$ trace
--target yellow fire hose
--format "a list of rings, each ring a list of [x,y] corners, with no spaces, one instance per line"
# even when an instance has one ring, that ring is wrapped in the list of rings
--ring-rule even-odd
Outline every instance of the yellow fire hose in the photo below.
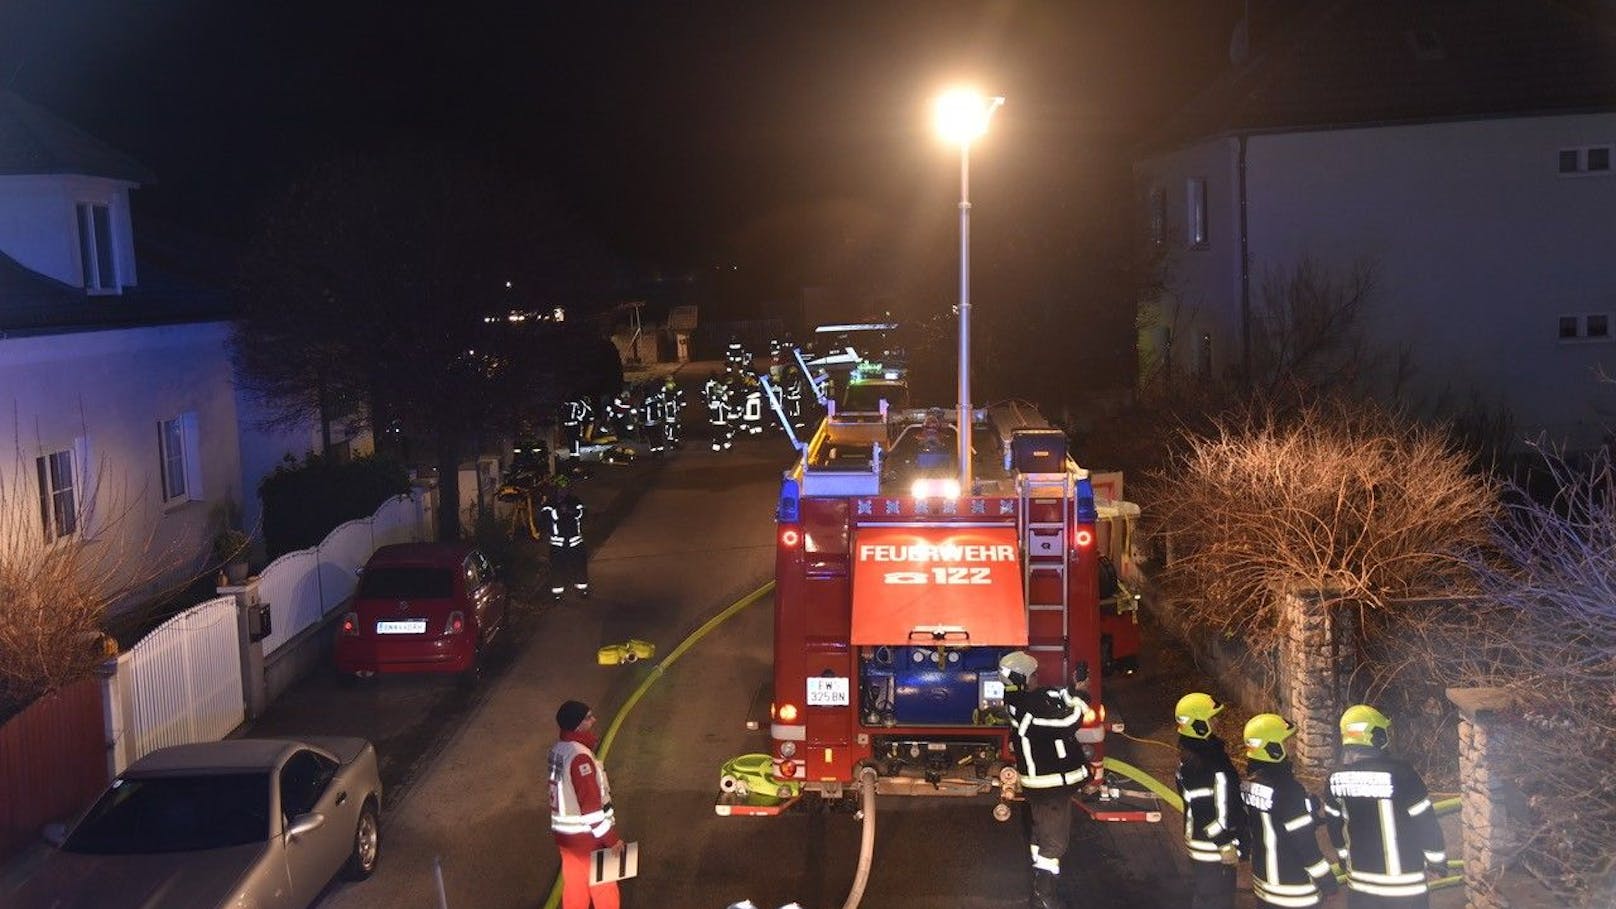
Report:
[[[660,661],[652,669],[613,717],[601,741],[598,757],[603,764],[626,717],[664,672],[698,641],[728,619],[760,600],[774,589],[775,582],[771,580],[743,597],[709,620],[689,635]],[[544,909],[558,909],[562,884],[559,873],[544,904]]]
[[[1143,786],[1179,812],[1183,813],[1183,803],[1177,792],[1141,769],[1118,759],[1108,756],[1103,759],[1103,767],[1108,771],[1117,773]],[[1430,889],[1440,889],[1462,884],[1464,879],[1462,874],[1463,860],[1453,859],[1448,862],[1449,869],[1461,869],[1461,874],[1442,877],[1430,883]],[[1439,816],[1459,809],[1461,802],[1458,796],[1433,802],[1433,811]],[[1346,881],[1346,873],[1338,864],[1332,863],[1331,869],[1339,883]]]

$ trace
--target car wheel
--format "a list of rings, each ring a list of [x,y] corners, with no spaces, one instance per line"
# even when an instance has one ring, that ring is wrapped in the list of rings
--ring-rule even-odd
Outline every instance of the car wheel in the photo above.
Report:
[[[349,880],[365,880],[373,874],[379,860],[381,841],[379,818],[375,801],[367,800],[363,807],[356,826],[352,851],[343,872],[345,878]]]
[[[472,656],[471,665],[459,674],[458,681],[461,686],[468,689],[476,687],[482,680],[484,669],[484,648],[478,646]]]

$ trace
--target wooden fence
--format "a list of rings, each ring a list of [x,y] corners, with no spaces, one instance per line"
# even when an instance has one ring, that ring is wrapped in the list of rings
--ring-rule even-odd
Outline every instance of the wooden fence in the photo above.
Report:
[[[44,823],[67,819],[85,808],[109,783],[101,683],[89,677],[42,698],[0,727],[0,856],[8,855],[37,839]]]

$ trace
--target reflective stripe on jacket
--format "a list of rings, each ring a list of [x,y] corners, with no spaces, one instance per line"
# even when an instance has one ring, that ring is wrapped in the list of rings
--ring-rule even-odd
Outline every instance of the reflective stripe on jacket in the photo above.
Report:
[[[557,842],[563,845],[586,846],[616,840],[613,835],[615,820],[609,785],[604,769],[589,749],[580,742],[563,739],[551,748],[548,760],[548,776],[551,812],[551,827]]]
[[[1268,764],[1251,761],[1252,776],[1241,786],[1242,800],[1247,810],[1253,889],[1259,901],[1269,905],[1288,907],[1308,907],[1317,905],[1322,898],[1316,882],[1332,872],[1318,845],[1313,802],[1303,787],[1294,777],[1289,763]]]
[[[1240,843],[1245,829],[1244,809],[1238,798],[1238,777],[1219,737],[1213,735],[1204,740],[1180,736],[1180,743],[1183,754],[1176,776],[1179,792],[1184,804],[1184,838],[1190,859],[1205,862],[1222,862],[1221,847]]]
[[[1081,697],[1067,689],[1039,688],[1031,691],[1007,691],[1005,696],[1013,737],[1012,744],[1017,757],[1023,788],[1040,789],[1081,784],[1089,779],[1088,755],[1077,735],[1089,706]]]
[[[1324,797],[1324,809],[1330,837],[1348,869],[1348,884],[1353,890],[1379,896],[1411,896],[1428,892],[1424,863],[1446,863],[1444,839],[1423,780],[1406,762],[1368,746],[1347,746],[1345,765],[1330,775]]]

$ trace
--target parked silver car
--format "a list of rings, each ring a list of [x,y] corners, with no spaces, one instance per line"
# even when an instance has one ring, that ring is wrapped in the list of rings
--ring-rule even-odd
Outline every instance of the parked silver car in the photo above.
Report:
[[[233,909],[303,908],[310,905],[339,871],[352,879],[364,879],[374,871],[379,857],[381,787],[373,745],[360,738],[319,737],[304,740],[236,739],[169,747],[152,752],[129,767],[67,832],[65,838],[20,888],[12,905],[24,909],[133,909],[137,907],[229,907]]]

